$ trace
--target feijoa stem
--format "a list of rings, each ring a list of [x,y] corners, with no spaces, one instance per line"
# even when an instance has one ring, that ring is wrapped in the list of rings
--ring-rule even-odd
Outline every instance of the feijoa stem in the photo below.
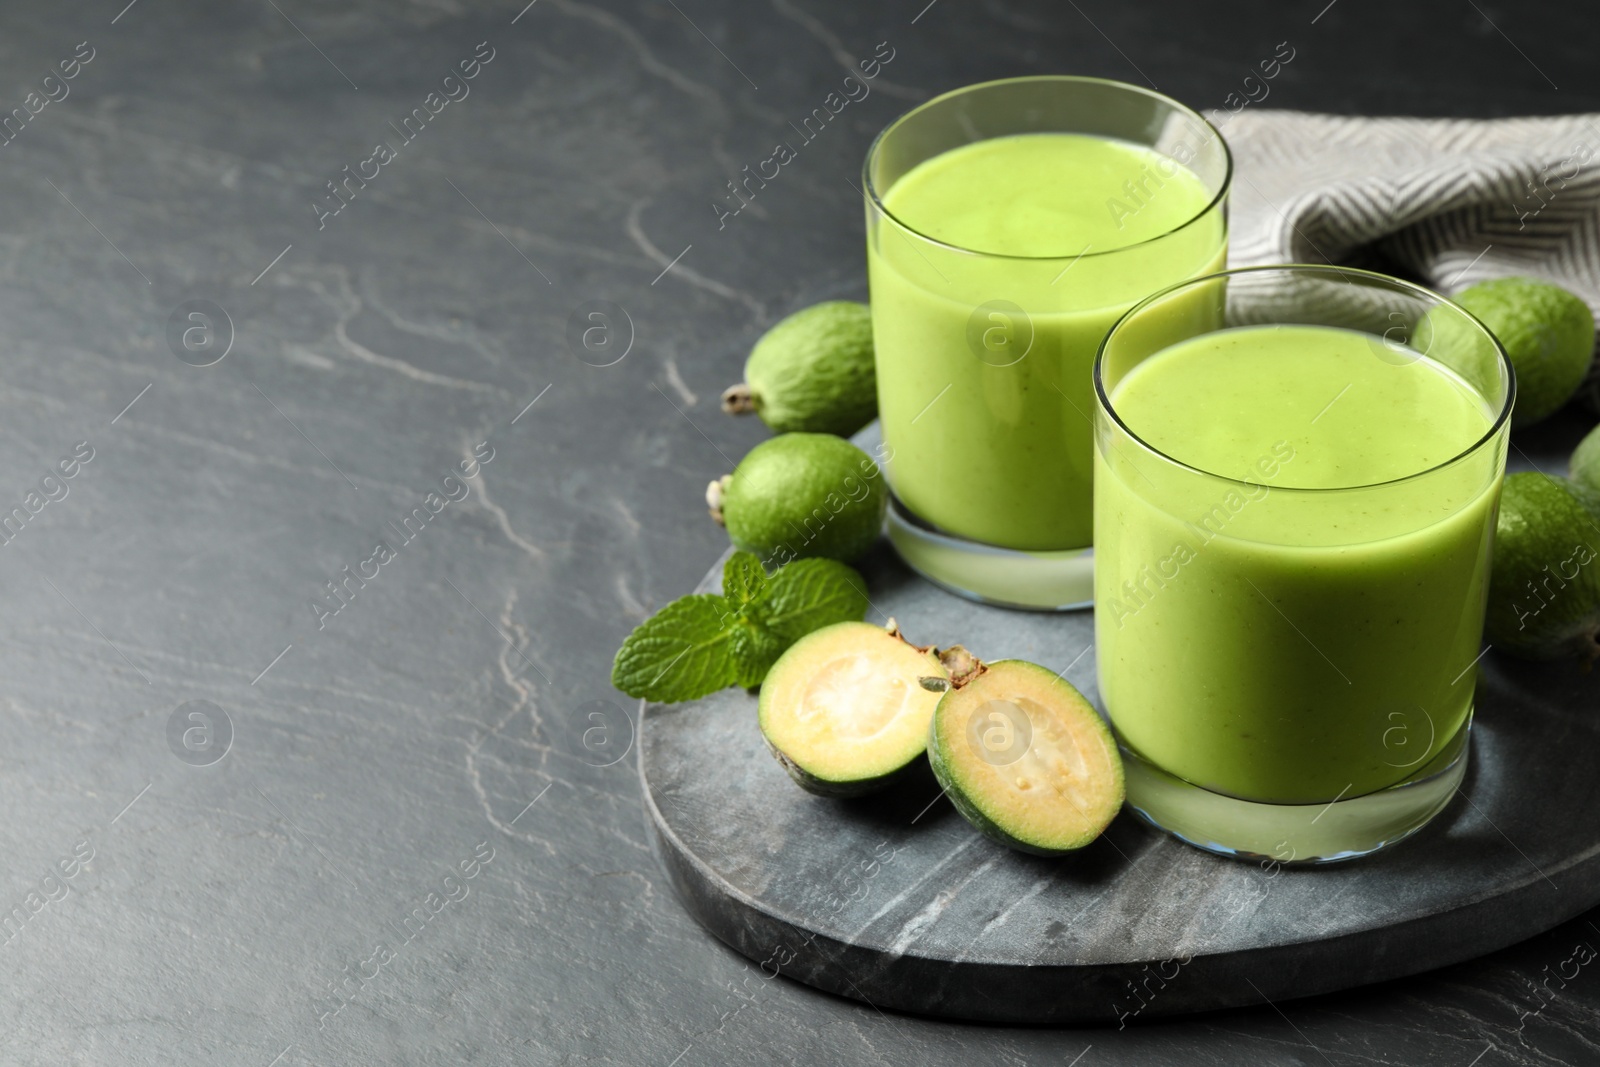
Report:
[[[950,675],[948,681],[931,676],[918,679],[920,685],[931,691],[943,691],[950,688],[961,689],[987,670],[986,665],[962,646],[957,644],[946,649],[939,649],[934,646],[919,646],[907,639],[899,627],[897,620],[892,617],[887,620],[886,631],[889,636],[897,638],[921,652],[933,652]]]
[[[709,483],[705,495],[705,499],[711,519],[720,526],[726,526],[722,506],[725,493],[732,476],[725,475]]]
[[[986,665],[962,646],[956,645],[949,648],[936,651],[937,656],[950,675],[951,687],[958,690],[969,684],[987,670]]]
[[[933,646],[920,646],[909,640],[904,634],[895,618],[889,617],[885,627],[887,635],[893,638],[897,638],[906,644],[920,652],[936,651]]]
[[[721,395],[721,408],[726,414],[743,415],[757,412],[759,407],[757,395],[754,389],[745,382],[728,387]]]

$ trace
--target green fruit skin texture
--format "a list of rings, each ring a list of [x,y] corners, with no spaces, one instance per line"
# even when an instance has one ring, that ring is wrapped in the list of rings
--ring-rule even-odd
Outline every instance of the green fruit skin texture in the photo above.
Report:
[[[1502,490],[1485,628],[1492,646],[1527,658],[1545,660],[1595,652],[1594,634],[1600,626],[1600,492],[1565,479],[1530,472],[1508,475]]]
[[[772,328],[756,343],[744,367],[745,382],[754,390],[758,414],[776,433],[799,432],[832,433],[846,438],[876,418],[877,406],[874,354],[870,312],[866,304],[832,300],[789,315]]]
[[[1569,471],[1572,480],[1600,493],[1600,426],[1596,426],[1584,437],[1571,456]]]
[[[1457,303],[1479,317],[1505,348],[1517,376],[1517,393],[1512,426],[1520,427],[1542,420],[1565,404],[1581,385],[1591,363],[1595,342],[1595,326],[1592,313],[1580,298],[1556,285],[1527,278],[1503,278],[1473,285],[1454,298]]]
[[[738,548],[758,554],[767,566],[780,566],[796,558],[823,557],[849,563],[864,554],[879,538],[887,504],[887,491],[881,471],[867,454],[849,442],[829,434],[790,433],[769,440],[753,448],[741,462],[724,491],[722,506],[724,521],[731,540]]]
[[[1101,836],[1097,833],[1069,847],[1047,848],[1015,837],[992,819],[977,806],[953,771],[944,753],[937,727],[942,714],[946,713],[946,701],[954,701],[958,691],[952,689],[942,700],[930,723],[930,737],[927,754],[929,764],[939,784],[958,812],[975,828],[986,837],[1011,849],[1046,857],[1059,857],[1080,850]],[[1018,660],[999,660],[989,664],[991,669],[1002,666],[1027,668],[1055,678],[1060,676],[1034,663]],[[1120,761],[1114,764],[1117,775],[1115,790],[1119,810],[1125,796],[1125,786]],[[1098,724],[1115,752],[1115,744],[1109,729],[1102,720]]]

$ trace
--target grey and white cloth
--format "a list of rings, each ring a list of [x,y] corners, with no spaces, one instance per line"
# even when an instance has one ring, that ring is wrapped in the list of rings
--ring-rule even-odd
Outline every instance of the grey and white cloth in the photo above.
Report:
[[[1512,275],[1536,277],[1562,285],[1582,297],[1600,320],[1600,115],[1474,120],[1349,117],[1286,111],[1245,109],[1220,126],[1235,158],[1229,259],[1232,266],[1330,262],[1404,275],[1449,295],[1481,280]],[[1588,402],[1600,407],[1600,367],[1595,366],[1584,387]]]

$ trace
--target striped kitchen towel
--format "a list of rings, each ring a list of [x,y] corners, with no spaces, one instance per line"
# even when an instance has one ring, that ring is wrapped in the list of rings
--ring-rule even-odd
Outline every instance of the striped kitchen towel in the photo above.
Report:
[[[1600,115],[1477,120],[1350,117],[1248,108],[1220,125],[1235,158],[1229,261],[1235,266],[1291,262],[1332,262],[1410,277],[1448,295],[1489,278],[1520,274],[1556,282],[1581,296],[1600,320]],[[1587,400],[1600,408],[1600,368],[1597,364],[1584,387]]]

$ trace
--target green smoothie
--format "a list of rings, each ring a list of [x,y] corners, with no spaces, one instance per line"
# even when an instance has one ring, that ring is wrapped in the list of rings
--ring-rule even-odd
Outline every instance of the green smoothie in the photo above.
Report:
[[[1361,332],[1314,326],[1247,326],[1204,334],[1148,356],[1111,387],[1110,406],[1133,436],[1186,468],[1161,459],[1115,430],[1096,453],[1096,648],[1102,697],[1121,740],[1149,762],[1198,786],[1256,802],[1307,803],[1359,796],[1406,779],[1456,736],[1471,708],[1499,483],[1499,452],[1491,447],[1462,456],[1490,430],[1495,417],[1478,391],[1439,362]]]
[[[1096,349],[1116,318],[1154,290],[1221,268],[1227,246],[1224,214],[1201,179],[1168,156],[1134,143],[1075,134],[1039,133],[978,140],[927,159],[908,170],[881,195],[891,218],[877,218],[869,227],[869,270],[881,422],[890,453],[888,472],[895,494],[916,515],[951,534],[1006,548],[1041,551],[1080,548],[1092,541],[1092,364]]]

